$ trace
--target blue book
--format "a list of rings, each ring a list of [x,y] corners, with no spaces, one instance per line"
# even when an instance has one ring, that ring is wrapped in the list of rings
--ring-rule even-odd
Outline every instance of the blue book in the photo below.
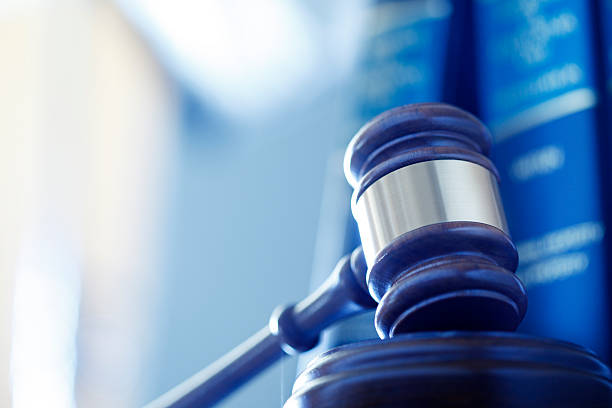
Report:
[[[406,0],[402,1],[383,1],[375,3],[371,8],[367,24],[367,32],[362,51],[361,60],[355,80],[355,99],[358,106],[358,116],[361,121],[366,121],[390,108],[408,103],[425,102],[442,99],[444,88],[445,62],[448,49],[449,27],[452,5],[448,0]]]
[[[596,106],[598,102],[591,3],[581,0],[523,2],[500,0],[476,0],[474,5],[480,115],[492,131],[495,145],[493,158],[502,176],[501,191],[511,232],[519,250],[520,262],[518,274],[528,290],[529,308],[520,331],[572,341],[594,349],[605,359],[609,359],[609,314],[605,254],[603,240],[605,233],[598,156]]]
[[[378,114],[393,107],[410,103],[436,101],[453,98],[449,91],[454,91],[461,81],[451,81],[446,65],[449,48],[449,33],[451,17],[453,10],[452,3],[447,0],[408,0],[404,1],[380,1],[373,4],[368,12],[367,32],[355,78],[352,95],[356,108],[355,122],[360,126]],[[328,230],[334,217],[321,216],[331,221],[320,224],[328,228],[318,236],[328,244],[317,246],[331,258],[322,262],[315,253],[316,265],[326,266],[314,269],[313,286],[318,286],[329,274],[333,264],[360,244],[357,228],[350,211],[350,189],[342,173],[342,153],[331,163],[327,180],[328,185],[344,184],[344,188],[325,188],[329,196],[324,198],[323,211],[339,214],[335,209],[329,210],[324,205],[342,208],[342,222],[335,227],[335,234]],[[336,346],[366,339],[378,338],[374,325],[374,312],[367,312],[338,323],[328,329],[322,334],[320,346],[300,359],[301,368],[314,355]],[[342,244],[343,251],[333,254],[329,252],[331,237]]]

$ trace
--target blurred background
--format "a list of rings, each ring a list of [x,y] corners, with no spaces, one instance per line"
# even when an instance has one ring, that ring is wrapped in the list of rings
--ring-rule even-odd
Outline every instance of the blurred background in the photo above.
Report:
[[[607,249],[609,124],[612,54],[612,2],[573,0],[417,0],[395,1],[340,0],[201,0],[3,0],[0,4],[0,178],[2,189],[0,219],[0,407],[139,407],[210,363],[265,325],[274,306],[301,299],[327,275],[340,257],[360,243],[350,213],[350,191],[342,173],[342,154],[348,140],[363,123],[388,108],[412,102],[447,101],[478,115],[491,127],[495,142],[494,159],[502,175],[502,195],[521,258],[519,273],[529,290],[530,310],[521,331],[582,343],[609,360],[611,333]],[[220,405],[226,407],[281,406],[290,393],[295,374],[312,355],[330,347],[375,336],[370,313],[328,329],[319,348],[302,358],[282,361]]]

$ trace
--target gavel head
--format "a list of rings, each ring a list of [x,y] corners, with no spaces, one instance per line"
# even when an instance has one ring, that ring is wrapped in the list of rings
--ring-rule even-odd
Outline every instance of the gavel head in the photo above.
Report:
[[[378,303],[375,320],[377,331],[382,338],[413,331],[475,330],[515,330],[525,314],[527,303],[524,287],[515,275],[518,259],[516,248],[510,238],[498,189],[499,174],[487,156],[491,146],[491,137],[485,126],[471,114],[446,104],[427,103],[403,106],[383,113],[362,127],[349,144],[345,157],[345,175],[353,187],[352,210],[358,226],[368,270],[366,279],[369,292]]]
[[[498,173],[487,157],[491,138],[485,127],[473,116],[459,109],[443,104],[416,104],[387,111],[364,126],[351,141],[345,157],[346,176],[355,189],[351,207],[359,226],[363,250],[357,249],[340,272],[350,270],[346,293],[351,293],[355,303],[366,306],[364,289],[378,302],[375,321],[380,336],[396,338],[352,343],[329,350],[313,360],[297,379],[285,408],[335,406],[368,407],[390,406],[553,407],[612,406],[611,371],[589,351],[572,344],[511,333],[489,332],[514,330],[526,312],[526,296],[523,286],[514,274],[517,263],[517,251],[510,239],[497,189]],[[433,333],[396,334],[417,331],[437,331]]]

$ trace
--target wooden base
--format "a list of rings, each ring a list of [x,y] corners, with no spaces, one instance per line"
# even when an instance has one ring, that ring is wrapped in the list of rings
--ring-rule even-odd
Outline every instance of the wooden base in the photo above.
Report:
[[[610,371],[593,353],[579,346],[564,342],[527,336],[514,333],[488,332],[447,332],[443,333],[423,333],[399,336],[389,340],[362,342],[336,348],[317,357],[297,379],[290,399],[285,403],[285,408],[306,407],[496,407],[612,407],[612,385]]]

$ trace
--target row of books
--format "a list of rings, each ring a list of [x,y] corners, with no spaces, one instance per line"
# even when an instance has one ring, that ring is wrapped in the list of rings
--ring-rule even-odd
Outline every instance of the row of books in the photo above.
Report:
[[[608,270],[610,263],[606,258],[608,218],[608,192],[612,191],[612,178],[608,177],[612,110],[612,0],[585,1],[581,0],[409,0],[377,2],[370,7],[368,33],[353,86],[358,122],[362,123],[392,107],[416,102],[445,101],[471,111],[488,125],[494,137],[493,159],[502,176],[501,191],[512,236],[519,250],[520,264],[517,273],[528,289],[529,309],[519,331],[571,341],[593,349],[607,361],[611,357],[610,340],[612,325],[609,307],[612,303]],[[318,351],[345,343],[376,337],[370,312],[329,328]],[[346,219],[332,236],[343,243],[346,254],[358,244],[358,236],[349,210],[348,187],[343,198],[329,205],[342,206]],[[314,270],[316,283],[330,271]]]

